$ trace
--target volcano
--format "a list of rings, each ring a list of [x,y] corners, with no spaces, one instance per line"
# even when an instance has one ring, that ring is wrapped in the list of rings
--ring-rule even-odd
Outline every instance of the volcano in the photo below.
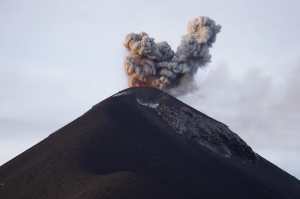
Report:
[[[0,167],[0,199],[115,199],[120,198],[127,199],[188,199],[192,198],[207,199],[220,199],[224,198],[239,199],[300,199],[300,184],[298,180],[266,160],[250,148],[238,135],[234,133],[225,125],[179,101],[175,98],[163,92],[153,88],[130,88],[114,95],[94,106],[82,116],[52,134],[44,140]]]

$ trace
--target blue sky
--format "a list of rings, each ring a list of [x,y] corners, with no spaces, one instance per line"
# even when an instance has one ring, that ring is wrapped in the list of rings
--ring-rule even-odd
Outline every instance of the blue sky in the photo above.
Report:
[[[298,78],[300,71],[300,47],[299,43],[300,27],[299,0],[284,0],[247,1],[243,0],[213,1],[190,0],[180,1],[114,1],[44,0],[0,0],[0,9],[0,145],[2,149],[0,153],[0,164],[5,162],[80,115],[93,105],[127,86],[122,64],[125,52],[122,46],[124,36],[129,32],[146,31],[158,41],[166,40],[175,48],[180,41],[180,37],[185,31],[187,21],[196,16],[202,15],[211,17],[223,27],[212,50],[212,61],[206,71],[201,72],[196,76],[199,86],[198,90],[179,99],[227,124],[253,147],[256,151],[286,170],[300,178],[300,162],[298,157],[300,151],[299,118],[300,82]]]

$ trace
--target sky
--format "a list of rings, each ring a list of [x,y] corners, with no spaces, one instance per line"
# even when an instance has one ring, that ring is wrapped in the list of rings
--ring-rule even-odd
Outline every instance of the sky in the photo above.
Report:
[[[84,113],[95,104],[128,86],[122,65],[125,53],[122,43],[127,33],[145,31],[157,41],[168,41],[175,49],[186,30],[187,21],[196,16],[209,16],[223,27],[211,51],[212,61],[204,71],[199,71],[196,77],[198,89],[178,98],[186,103],[226,124],[237,133],[257,152],[269,160],[300,179],[300,136],[299,132],[300,128],[300,81],[298,77],[300,73],[300,24],[299,1],[295,0],[229,0],[225,1],[209,0],[161,1],[155,0],[149,1],[135,0],[131,1],[61,0],[0,0],[0,159],[1,165]]]

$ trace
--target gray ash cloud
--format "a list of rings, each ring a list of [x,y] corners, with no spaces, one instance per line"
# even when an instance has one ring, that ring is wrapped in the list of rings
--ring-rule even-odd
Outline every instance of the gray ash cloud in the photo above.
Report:
[[[144,86],[155,87],[164,90],[169,90],[177,87],[183,84],[188,84],[192,82],[194,74],[198,71],[198,69],[207,65],[211,59],[211,55],[209,51],[216,39],[217,34],[221,31],[221,26],[216,24],[215,21],[207,17],[197,17],[189,22],[187,28],[187,33],[183,36],[180,44],[175,53],[167,42],[157,42],[146,33],[145,32],[137,33],[131,33],[126,36],[124,43],[125,48],[128,50],[128,54],[125,59],[124,64],[125,70],[128,76],[128,81],[129,87],[137,87]]]

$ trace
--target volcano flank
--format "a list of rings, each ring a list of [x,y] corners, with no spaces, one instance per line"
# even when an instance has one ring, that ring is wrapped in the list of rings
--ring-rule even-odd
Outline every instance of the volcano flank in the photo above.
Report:
[[[47,138],[10,161],[0,167],[0,199],[114,199],[118,198],[143,199],[188,199],[192,198],[207,199],[220,199],[224,198],[239,199],[300,199],[300,184],[298,180],[266,160],[251,149],[238,135],[234,133],[224,124],[215,120],[179,101],[175,98],[159,90],[152,88],[130,88],[116,94],[94,106],[82,116],[52,134]]]

